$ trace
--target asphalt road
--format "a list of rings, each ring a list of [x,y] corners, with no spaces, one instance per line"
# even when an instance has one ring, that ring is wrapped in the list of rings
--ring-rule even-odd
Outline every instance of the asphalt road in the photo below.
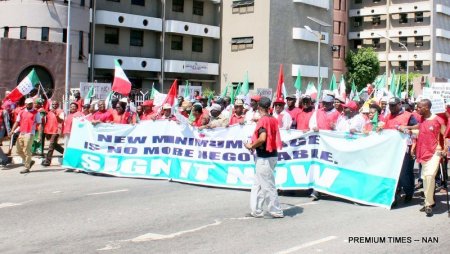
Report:
[[[282,219],[259,219],[244,217],[249,211],[249,191],[244,191],[202,187],[159,180],[146,180],[96,176],[66,172],[59,168],[42,169],[35,165],[35,172],[23,176],[18,173],[22,167],[0,170],[0,253],[236,253],[437,253],[450,253],[450,219],[446,212],[445,194],[437,195],[438,204],[433,217],[427,218],[424,213],[418,212],[420,199],[416,197],[411,205],[406,206],[402,204],[394,210],[358,205],[337,198],[327,197],[315,203],[302,192],[280,197],[286,216]],[[434,240],[439,242],[425,243],[423,237]],[[379,243],[360,243],[370,239]]]

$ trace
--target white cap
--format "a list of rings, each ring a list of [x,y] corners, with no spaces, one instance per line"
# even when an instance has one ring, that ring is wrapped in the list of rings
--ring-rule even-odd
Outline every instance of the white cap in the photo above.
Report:
[[[32,98],[28,98],[25,100],[25,104],[28,104],[33,103],[33,99]]]
[[[120,99],[120,102],[123,102],[128,103],[128,98],[124,97]]]
[[[165,109],[171,109],[172,108],[170,104],[169,103],[165,103],[162,108]]]

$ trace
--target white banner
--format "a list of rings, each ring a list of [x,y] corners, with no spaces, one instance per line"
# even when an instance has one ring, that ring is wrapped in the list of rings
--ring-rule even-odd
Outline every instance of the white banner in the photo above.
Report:
[[[83,99],[87,94],[92,84],[94,87],[95,92],[94,95],[93,100],[105,100],[108,94],[111,90],[111,83],[94,83],[84,82],[80,82],[80,94]]]

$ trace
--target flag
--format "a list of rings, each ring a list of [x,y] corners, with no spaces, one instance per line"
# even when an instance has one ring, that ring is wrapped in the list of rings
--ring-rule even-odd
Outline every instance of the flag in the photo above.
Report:
[[[123,95],[128,96],[131,90],[131,83],[128,79],[120,65],[118,61],[116,59],[115,61],[115,70],[114,79],[113,81],[112,90],[118,93]]]
[[[232,90],[230,94],[230,97],[231,105],[234,105],[235,99],[236,97],[239,93],[241,85],[241,84],[240,82],[237,86],[236,90],[234,91]]]
[[[110,91],[106,97],[105,102],[105,108],[107,109],[112,107],[112,103],[111,105],[113,94],[114,96],[114,91]]]
[[[282,96],[282,89],[284,82],[283,66],[284,65],[280,64],[278,80],[277,88],[276,93],[276,99],[281,98]],[[284,96],[287,96],[285,93]]]
[[[355,81],[352,81],[352,85],[351,90],[350,97],[349,99],[354,101],[358,101],[360,100],[358,90],[357,92],[357,88],[354,82]]]
[[[401,76],[399,76],[399,79],[398,77],[395,91],[395,97],[401,98]]]
[[[316,105],[315,109],[317,110],[318,108],[321,94],[322,86],[322,77],[320,77],[317,91],[317,96]]]
[[[425,87],[429,87],[427,88],[431,87],[428,77],[426,77]]]
[[[305,91],[305,95],[308,95],[313,98],[313,97],[317,97],[317,90],[315,86],[312,82],[309,82]]]
[[[296,80],[294,84],[294,86],[297,91],[301,91],[302,83],[300,70],[298,67],[297,72],[297,76]]]
[[[391,78],[390,83],[389,91],[391,94],[391,96],[396,96],[396,85],[395,81],[396,81],[395,71],[393,70],[391,74]]]
[[[90,104],[91,103],[91,99],[95,96],[95,92],[94,85],[92,84],[88,91],[88,92],[85,97],[84,99],[84,103],[86,104]]]
[[[176,107],[177,95],[177,79],[175,79],[171,87],[170,88],[168,93],[162,105],[166,104],[167,103],[171,105],[173,107],[171,108]]]
[[[213,98],[213,93],[211,93],[208,95],[208,99],[207,104],[209,107],[211,104],[211,102]]]
[[[239,95],[242,95],[247,96],[249,92],[249,86],[248,71],[247,71],[243,82],[239,92]]]
[[[35,87],[35,85],[39,83],[39,79],[34,69],[32,69],[28,75],[22,80],[16,88],[11,91],[11,93],[6,96],[3,101],[10,100],[11,102],[15,102],[19,101],[22,97],[30,93]]]
[[[340,81],[338,95],[342,97],[342,99],[344,99],[345,100],[347,96],[346,95],[346,86],[345,82],[344,77],[345,76],[341,75],[341,79]]]
[[[372,131],[376,131],[378,127],[378,111],[376,111],[374,116],[371,121],[372,127]]]
[[[154,87],[154,83],[153,83],[151,92],[150,97],[150,99],[154,99],[157,93],[158,94],[159,94],[159,90],[158,92]]]
[[[329,90],[332,91],[338,90],[337,89],[337,87],[336,78],[334,74],[335,73],[333,73],[329,86]]]
[[[184,92],[184,96],[183,96],[185,100],[190,100],[190,87],[189,82],[190,81],[186,80],[186,84]]]
[[[222,91],[221,96],[222,98],[226,96],[227,96],[229,84],[226,84],[226,86],[224,90]]]

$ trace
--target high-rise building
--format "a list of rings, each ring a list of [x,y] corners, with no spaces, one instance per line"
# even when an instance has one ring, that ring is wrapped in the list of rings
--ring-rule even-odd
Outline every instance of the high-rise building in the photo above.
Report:
[[[449,1],[442,0],[409,1],[405,0],[351,0],[349,13],[350,23],[349,41],[351,49],[370,46],[374,48],[377,52],[381,67],[380,73],[390,73],[394,71],[398,73],[406,73],[408,65],[409,72],[419,73],[425,76],[429,76],[433,80],[447,81],[450,77],[450,8]]]
[[[340,77],[346,73],[345,57],[348,50],[348,38],[347,34],[348,30],[348,12],[349,0],[334,0],[333,9],[333,68],[333,72],[336,76],[336,78],[340,79]]]
[[[13,89],[34,67],[38,75],[45,91],[50,96],[53,92],[59,100],[64,95],[67,30],[67,1],[60,0],[48,1],[22,0],[0,1],[0,89],[2,98],[5,91]],[[89,3],[84,0],[72,0],[72,16],[71,43],[72,47],[71,62],[71,86],[79,86],[79,82],[87,81],[88,68],[89,26]]]
[[[224,0],[222,7],[222,17],[221,80],[222,90],[229,83],[236,84],[243,81],[247,71],[249,76],[250,89],[265,88],[271,88],[274,92],[277,85],[278,73],[280,64],[284,65],[284,74],[285,84],[289,94],[294,92],[293,86],[299,69],[302,77],[303,92],[308,81],[316,82],[319,75],[318,56],[319,25],[308,18],[313,18],[332,25],[333,17],[331,2],[327,0],[266,0],[262,1],[246,0]],[[320,75],[325,83],[332,74],[332,39],[333,27],[321,27],[321,34]]]

